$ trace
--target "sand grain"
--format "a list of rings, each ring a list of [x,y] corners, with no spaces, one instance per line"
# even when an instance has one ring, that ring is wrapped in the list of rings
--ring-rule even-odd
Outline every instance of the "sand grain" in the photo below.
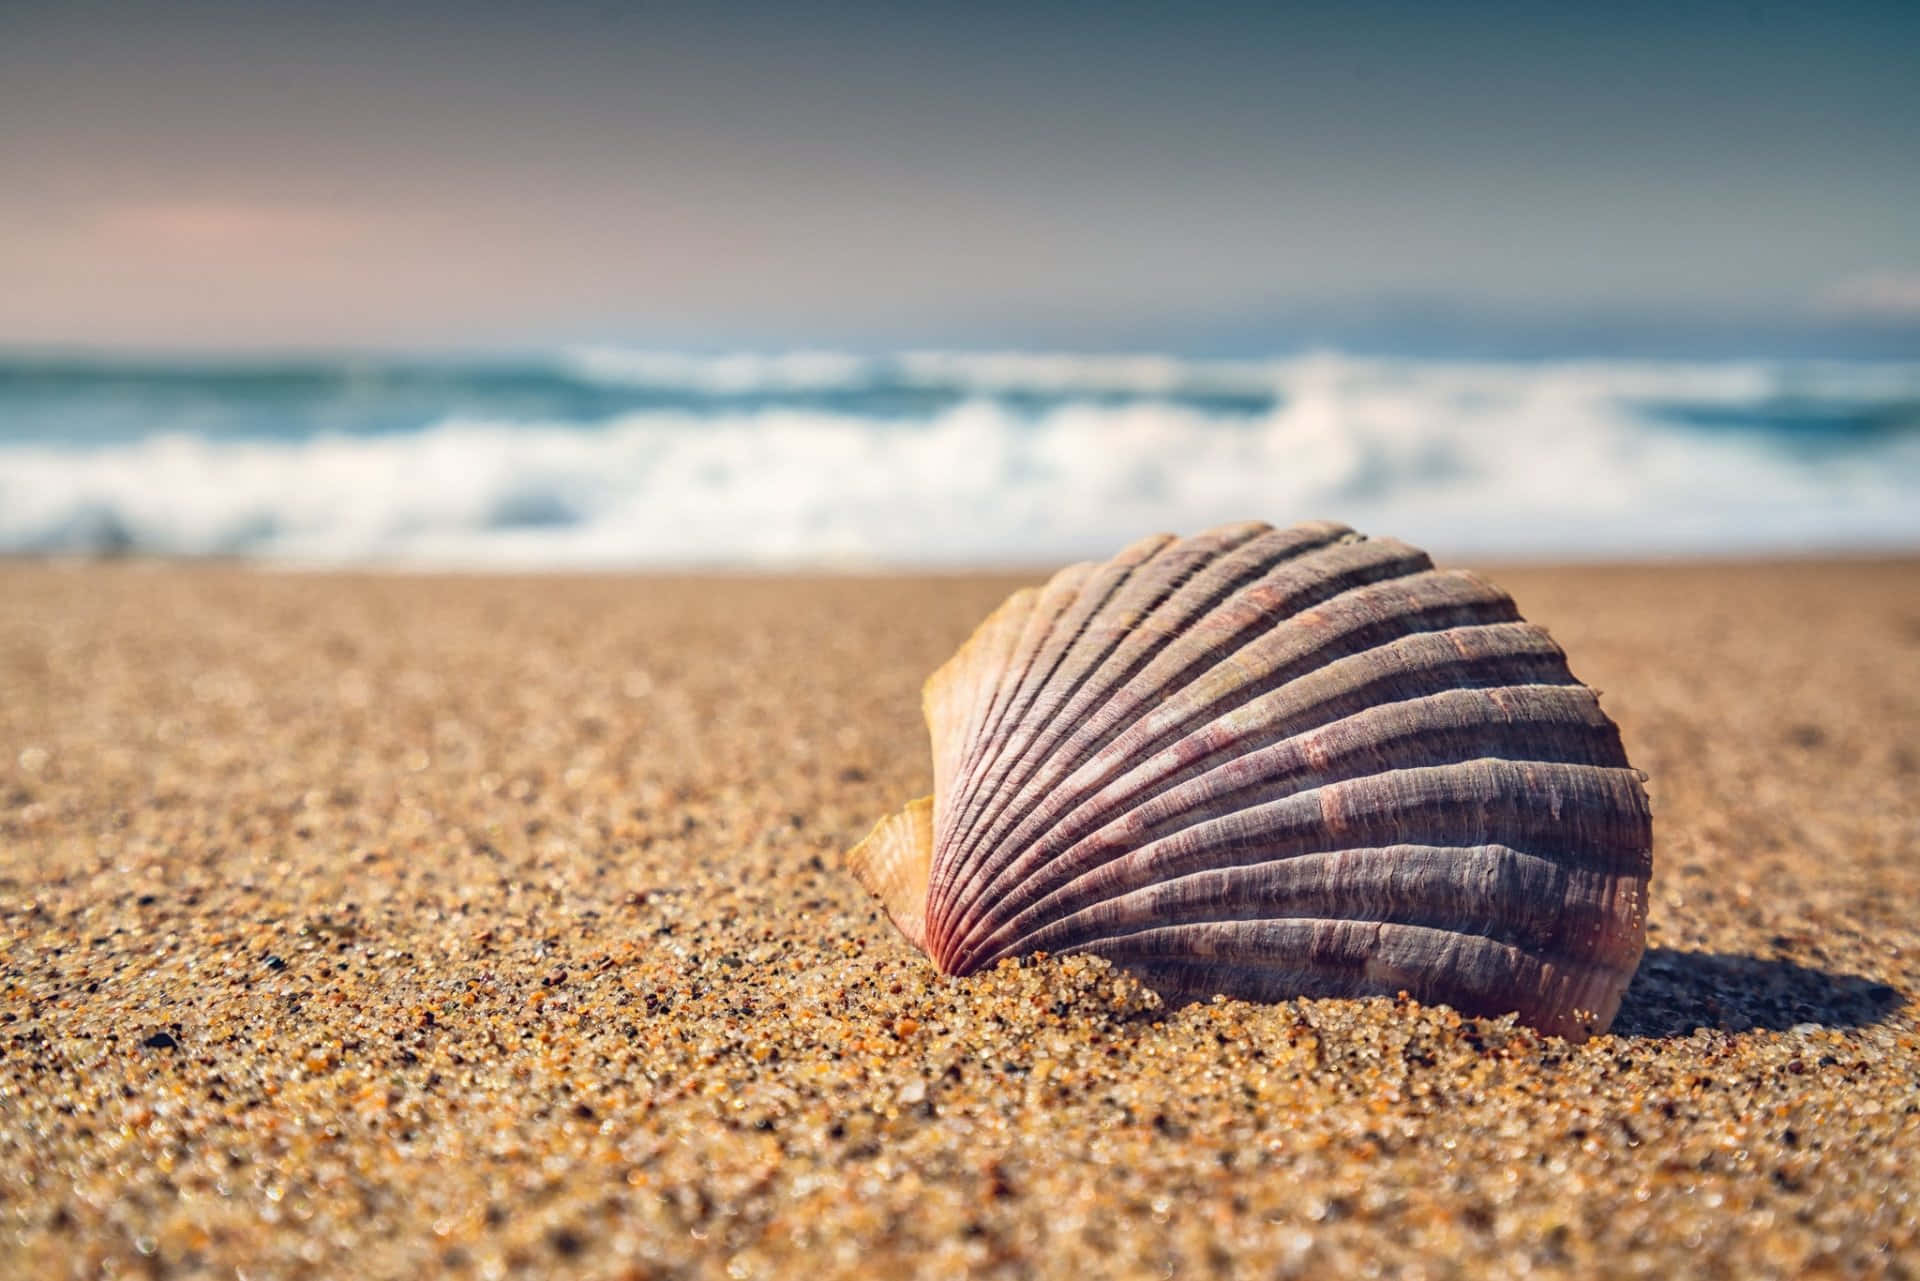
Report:
[[[1101,963],[1055,957],[956,982],[934,978],[842,870],[839,856],[878,816],[929,786],[917,685],[1009,587],[1008,581],[334,577],[142,566],[0,568],[0,1276],[817,1275],[1359,1275],[1498,1276],[1544,1271],[1745,1276],[1920,1274],[1920,1041],[1920,566],[1908,564],[1499,573],[1597,687],[1651,781],[1658,833],[1652,949],[1613,1034],[1581,1047],[1394,1001],[1207,1005],[1171,1012]]]

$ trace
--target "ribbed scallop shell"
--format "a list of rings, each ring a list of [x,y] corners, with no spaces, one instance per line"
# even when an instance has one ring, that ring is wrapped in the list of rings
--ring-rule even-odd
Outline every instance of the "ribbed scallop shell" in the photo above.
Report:
[[[1280,529],[1249,522],[1186,538],[1144,538],[1105,563],[1075,565],[1009,598],[926,684],[923,703],[933,742],[935,792],[880,823],[848,860],[900,929],[946,973],[962,975],[1033,950],[1105,955],[1171,998],[1331,996],[1408,993],[1476,1015],[1515,1011],[1530,1025],[1577,1039],[1610,1024],[1643,949],[1652,828],[1640,774],[1628,765],[1616,729],[1544,630],[1522,621],[1507,594],[1468,572],[1435,569],[1422,551],[1325,522]]]

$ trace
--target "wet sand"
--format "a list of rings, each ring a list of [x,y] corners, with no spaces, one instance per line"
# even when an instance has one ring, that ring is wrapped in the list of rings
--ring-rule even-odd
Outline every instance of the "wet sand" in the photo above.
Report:
[[[1650,775],[1658,839],[1650,950],[1613,1033],[1580,1046],[1406,1002],[1212,1003],[1169,1012],[1124,976],[1085,959],[1050,958],[959,981],[937,979],[844,872],[840,854],[881,815],[930,787],[918,684],[1016,580],[326,576],[183,567],[0,565],[0,1276],[1034,1276],[1685,1274],[1727,1276],[1920,1275],[1920,563],[1496,572],[1567,648]]]

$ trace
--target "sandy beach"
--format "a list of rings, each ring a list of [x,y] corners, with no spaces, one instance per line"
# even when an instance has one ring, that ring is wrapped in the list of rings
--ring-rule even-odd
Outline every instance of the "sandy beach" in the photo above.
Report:
[[[1494,570],[1597,688],[1649,783],[1657,827],[1650,949],[1613,1032],[1576,1047],[1512,1025],[1389,1000],[1162,1007],[1126,976],[1085,958],[1045,958],[959,981],[937,978],[842,868],[842,852],[931,778],[918,685],[1018,579],[328,575],[140,564],[0,564],[0,1276],[415,1277],[1183,1276],[1920,1275],[1920,562]]]

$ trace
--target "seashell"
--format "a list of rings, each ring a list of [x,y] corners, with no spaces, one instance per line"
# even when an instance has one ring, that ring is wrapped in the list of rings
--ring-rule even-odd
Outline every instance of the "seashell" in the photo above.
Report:
[[[1511,1013],[1547,1032],[1578,1039],[1609,1026],[1644,948],[1652,826],[1641,774],[1628,765],[1617,730],[1544,630],[1522,620],[1508,594],[1469,572],[1437,569],[1419,549],[1321,521],[1283,529],[1240,523],[1187,538],[1147,537],[1102,564],[1078,564],[1008,598],[925,684],[922,703],[932,739],[934,792],[882,821],[847,861],[903,933],[945,973],[960,976],[1034,950],[1101,954],[1173,1000],[1408,994],[1479,1016]]]

